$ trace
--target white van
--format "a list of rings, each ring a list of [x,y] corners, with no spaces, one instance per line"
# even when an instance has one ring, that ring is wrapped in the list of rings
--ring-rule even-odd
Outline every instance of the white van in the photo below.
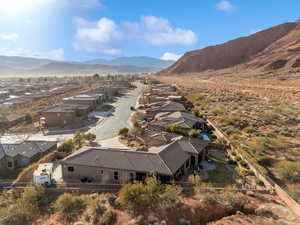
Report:
[[[34,171],[33,176],[33,183],[39,185],[45,185],[47,186],[51,185],[52,181],[53,163],[42,163],[44,164],[40,164],[37,170]]]

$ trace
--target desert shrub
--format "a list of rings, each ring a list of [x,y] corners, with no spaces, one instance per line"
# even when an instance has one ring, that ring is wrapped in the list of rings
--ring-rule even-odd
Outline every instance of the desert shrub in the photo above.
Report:
[[[211,193],[208,193],[204,194],[204,195],[202,199],[202,202],[205,204],[210,205],[214,205],[218,204],[218,199],[216,195],[217,194]]]
[[[289,185],[288,188],[288,192],[294,200],[296,200],[299,204],[300,202],[300,191],[299,184],[295,184],[293,185]]]
[[[268,123],[278,120],[280,118],[279,114],[278,114],[274,112],[265,112],[261,114],[260,117],[262,120]]]
[[[247,169],[242,168],[238,169],[238,172],[240,176],[254,176],[254,172],[253,171],[248,169]]]
[[[221,138],[216,138],[214,142],[218,144],[226,145],[227,143],[225,139]]]
[[[258,179],[256,179],[256,184],[260,186],[264,186],[264,184],[262,180]]]
[[[243,160],[241,160],[240,162],[239,160],[239,164],[244,167],[247,167],[249,165]]]
[[[25,225],[29,223],[32,219],[35,214],[39,211],[40,207],[49,202],[48,201],[44,188],[40,186],[31,186],[26,188],[24,192],[10,204],[5,206],[1,211],[0,218],[0,225]]]
[[[61,144],[57,149],[58,152],[64,152],[69,153],[73,151],[74,151],[75,147],[75,144],[73,140],[71,139]]]
[[[248,126],[249,127],[245,127],[243,130],[247,133],[254,133],[255,132],[255,128]]]
[[[49,203],[49,199],[46,194],[46,189],[42,186],[31,186],[27,188],[26,188],[22,194],[20,200],[24,207],[30,207],[34,205],[35,206],[38,208],[39,208]]]
[[[230,165],[236,165],[236,161],[231,159],[229,159],[228,161],[227,159],[227,163]]]
[[[269,143],[270,143],[270,147],[275,150],[283,150],[287,148],[288,148],[289,145],[286,139],[287,138],[285,138],[281,136],[276,136],[278,137],[270,138]]]
[[[27,225],[30,221],[32,218],[32,213],[34,213],[34,210],[31,210],[35,207],[30,208],[32,209],[30,210],[19,203],[17,203],[6,209],[4,211],[0,216],[0,224],[3,225]]]
[[[137,210],[141,210],[148,207],[169,207],[170,203],[179,202],[179,195],[181,192],[181,188],[176,186],[164,185],[160,184],[160,183],[155,176],[151,176],[146,179],[144,183],[139,182],[131,184],[125,184],[119,192],[118,196],[118,200],[121,206],[128,208],[135,211]]]
[[[184,218],[180,218],[182,219],[179,219],[178,224],[181,225],[191,225],[191,222],[188,220]]]
[[[199,137],[200,133],[200,130],[192,129],[194,130],[192,130],[187,134],[190,136],[195,138]]]
[[[146,191],[143,183],[137,182],[139,183],[129,184],[125,184],[121,189],[118,196],[119,196],[119,201],[122,206],[134,210],[134,211],[151,205],[152,202],[147,192]]]
[[[84,211],[84,216],[85,220],[92,223],[93,224],[97,224],[99,220],[99,219],[106,210],[106,208],[103,203],[99,198],[94,198],[96,199],[92,199],[87,202],[85,212]]]
[[[204,113],[197,109],[197,110],[194,111],[195,116],[199,117],[203,117],[204,115]]]
[[[161,208],[167,208],[176,207],[180,201],[179,197],[182,192],[182,187],[175,185],[166,185],[164,191],[161,195],[161,205],[160,203]]]
[[[253,138],[249,143],[248,141],[248,148],[250,151],[251,152],[255,154],[259,154],[265,152],[268,148],[268,139],[263,137],[257,137]]]
[[[237,120],[237,118],[233,116],[227,115],[224,116],[220,118],[220,122],[226,125],[234,125],[234,124]]]
[[[98,222],[97,225],[111,225],[115,224],[117,216],[116,217],[116,213],[110,210],[109,210],[105,212]]]
[[[96,137],[96,135],[92,133],[88,133],[84,135],[86,140],[90,142],[90,143],[94,141],[95,141]]]
[[[231,192],[227,191],[229,192],[225,192],[221,197],[220,195],[221,200],[220,201],[231,209],[236,209],[236,210],[240,208],[246,203],[246,199],[244,195],[241,193]]]
[[[126,136],[128,134],[129,130],[128,128],[124,127],[125,128],[120,129],[118,134],[121,136]]]
[[[269,157],[265,156],[259,156],[257,157],[256,158],[257,161],[260,165],[265,166],[272,166],[272,161]]]
[[[213,108],[210,112],[212,115],[216,116],[220,115],[218,116],[225,114],[226,110],[222,107],[217,107]]]
[[[181,134],[185,135],[185,133],[181,126],[177,125],[173,125],[166,128],[167,133],[168,132],[177,133],[177,134]]]
[[[55,211],[64,216],[68,219],[70,219],[75,216],[82,212],[82,211],[85,207],[85,203],[83,199],[81,197],[72,195],[73,194],[67,193],[63,193],[65,194],[60,195],[58,199],[54,202],[53,207]]]
[[[300,163],[298,162],[285,161],[281,161],[281,162],[276,163],[274,167],[276,172],[279,176],[282,179],[289,182],[294,183],[300,182]]]

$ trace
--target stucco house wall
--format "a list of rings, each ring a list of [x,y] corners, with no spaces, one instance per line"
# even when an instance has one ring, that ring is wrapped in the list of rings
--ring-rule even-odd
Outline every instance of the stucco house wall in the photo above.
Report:
[[[74,165],[70,164],[64,164],[66,163],[62,164],[62,175],[64,180],[67,181],[80,182],[80,180],[84,178],[88,178],[93,180],[93,182],[107,184],[111,184],[115,183],[118,184],[122,184],[130,182],[131,180],[136,178],[136,172],[134,171],[129,171],[114,169],[103,168],[87,166]],[[118,174],[118,179],[115,179],[115,172],[119,173]],[[75,170],[69,171],[69,167],[71,167]]]

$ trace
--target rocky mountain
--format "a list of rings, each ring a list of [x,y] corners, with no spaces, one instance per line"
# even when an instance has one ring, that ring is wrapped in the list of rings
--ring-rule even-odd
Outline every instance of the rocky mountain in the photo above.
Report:
[[[210,46],[203,49],[188,52],[174,64],[160,73],[173,74],[200,72],[208,70],[216,70],[238,66],[239,69],[246,70],[254,70],[265,71],[286,68],[300,67],[300,21],[295,22],[285,23],[256,33],[246,37],[235,39],[220,45]]]
[[[0,66],[3,67],[14,69],[31,69],[39,67],[47,64],[54,61],[46,59],[31,58],[14,56],[0,56]]]
[[[50,75],[54,73],[62,75],[65,74],[84,74],[97,73],[101,74],[108,73],[147,73],[156,72],[171,65],[174,61],[167,61],[149,57],[125,57],[117,58],[112,60],[98,59],[92,60],[85,62],[72,62],[56,61],[45,59],[31,58],[11,56],[0,56],[0,75],[38,75],[42,74],[46,75],[48,74]]]
[[[125,66],[116,66],[97,64],[87,64],[79,63],[59,62],[52,62],[48,64],[47,64],[35,69],[26,72],[29,73],[35,73],[33,74],[41,73],[54,74],[52,73],[63,74],[89,74],[96,73],[100,74],[109,73],[144,73],[157,72],[159,69],[148,67]]]
[[[127,66],[146,67],[162,69],[163,69],[172,65],[172,64],[176,62],[172,60],[163,60],[155,58],[143,56],[139,56],[135,57],[121,57],[110,60],[101,59],[97,59],[84,62],[90,64],[101,64],[105,65],[122,66]]]

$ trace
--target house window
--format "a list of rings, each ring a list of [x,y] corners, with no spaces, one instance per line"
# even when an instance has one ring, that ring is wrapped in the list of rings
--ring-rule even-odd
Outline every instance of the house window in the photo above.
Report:
[[[102,170],[100,170],[100,174],[103,175],[104,171]]]
[[[117,180],[115,181],[119,180],[119,176],[118,172],[115,171],[114,174],[114,180]]]
[[[186,168],[190,167],[189,166],[189,164],[190,160],[187,160],[186,163]]]
[[[7,165],[8,168],[12,168],[13,166],[12,162],[8,162]]]
[[[74,172],[74,167],[68,167],[68,171],[70,172]]]

